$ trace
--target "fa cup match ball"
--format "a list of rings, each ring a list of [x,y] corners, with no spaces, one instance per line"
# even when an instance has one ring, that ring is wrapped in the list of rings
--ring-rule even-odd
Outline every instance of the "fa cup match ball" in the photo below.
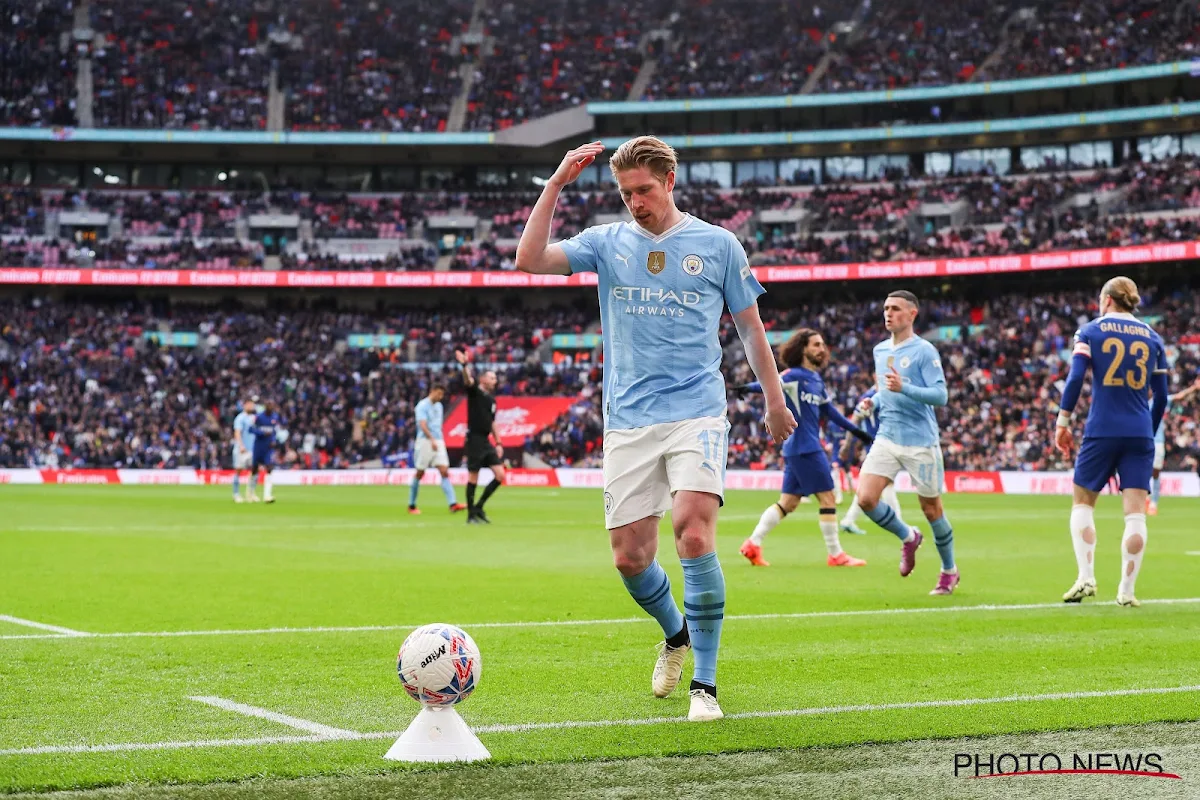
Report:
[[[402,644],[398,656],[398,676],[405,690],[410,696],[426,706],[453,706],[465,700],[479,684],[481,670],[481,657],[477,645],[465,631],[453,625],[437,623],[423,626],[413,631]]]

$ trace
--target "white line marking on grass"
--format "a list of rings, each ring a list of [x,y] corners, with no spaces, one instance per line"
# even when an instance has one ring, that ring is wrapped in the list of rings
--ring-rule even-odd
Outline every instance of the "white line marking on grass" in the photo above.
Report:
[[[1090,603],[1082,606],[1060,602],[1027,604],[988,604],[961,606],[940,606],[828,611],[726,615],[725,621],[791,620],[917,614],[1024,611],[1062,609],[1066,613],[1078,613],[1079,608],[1108,607],[1109,603]],[[58,639],[82,636],[92,639],[121,638],[164,638],[210,636],[263,635],[302,633],[345,633],[401,631],[415,629],[417,624],[398,625],[285,627],[250,629],[223,629],[146,632],[117,632],[64,635],[0,635],[0,640],[43,639]],[[460,625],[465,629],[564,627],[650,623],[654,618],[646,617],[533,621],[486,622]],[[1142,605],[1200,604],[1200,597],[1150,599],[1142,600]]]
[[[1200,551],[1188,551],[1186,554],[1190,556],[1200,556]]]
[[[726,715],[725,720],[761,719],[865,713],[932,708],[950,708],[1023,702],[1036,702],[1110,698],[1200,692],[1200,685],[1189,686],[1052,693],[1036,695],[1025,694],[998,697],[919,701],[899,703],[849,705],[735,713]],[[0,756],[78,753],[93,753],[234,746],[257,746],[275,744],[308,743],[355,740],[396,739],[403,731],[391,731],[362,733],[346,731],[344,737],[310,736],[291,736],[117,744],[45,746],[0,750]],[[640,726],[686,723],[686,716],[610,720],[572,721],[484,725],[471,728],[477,734],[517,733],[546,730]]]
[[[188,699],[224,710],[252,717],[264,719],[304,731],[326,739],[350,739],[361,738],[361,734],[354,731],[340,729],[258,707],[244,704],[213,696],[189,696]]]
[[[92,635],[88,633],[64,627],[34,621],[17,617],[6,615],[0,615],[0,621],[37,629],[45,630],[63,637],[86,637]],[[36,637],[20,637],[23,638],[38,638]]]
[[[1000,697],[921,701],[879,704],[867,704],[726,714],[725,719],[730,720],[830,715],[930,708],[949,708],[1022,702],[1036,702],[1200,692],[1200,685],[1178,687],[1054,693],[1035,695],[1014,695]],[[499,733],[514,733],[543,730],[656,725],[686,721],[683,717],[659,717],[641,719],[552,722],[478,726],[472,729],[476,734]]]

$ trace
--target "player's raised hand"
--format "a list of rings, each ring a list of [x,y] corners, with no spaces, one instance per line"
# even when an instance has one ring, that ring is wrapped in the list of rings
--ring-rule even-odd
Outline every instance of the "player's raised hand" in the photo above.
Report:
[[[895,392],[901,392],[903,383],[903,379],[894,366],[889,368],[889,372],[884,377],[885,385],[888,390]]]
[[[550,179],[549,182],[561,188],[573,182],[579,177],[583,170],[594,162],[598,155],[604,151],[605,147],[600,141],[594,141],[568,152]]]
[[[765,422],[768,432],[776,444],[782,443],[790,436],[797,426],[795,418],[786,405],[773,408],[767,407]]]
[[[1070,457],[1074,448],[1074,441],[1073,434],[1070,428],[1063,426],[1057,426],[1055,434],[1055,447],[1065,456]]]
[[[465,351],[456,349],[455,352],[455,357],[458,363],[464,365],[468,363],[468,356]]]

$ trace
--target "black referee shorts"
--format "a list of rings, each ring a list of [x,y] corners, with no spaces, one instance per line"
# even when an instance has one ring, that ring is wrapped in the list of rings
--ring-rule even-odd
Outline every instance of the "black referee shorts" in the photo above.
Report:
[[[501,463],[495,448],[490,442],[486,435],[468,434],[465,445],[468,472],[477,472],[484,468],[491,468]]]

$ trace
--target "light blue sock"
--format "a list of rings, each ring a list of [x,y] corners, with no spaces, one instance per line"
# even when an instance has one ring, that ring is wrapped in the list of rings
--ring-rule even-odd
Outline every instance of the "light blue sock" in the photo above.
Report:
[[[1152,479],[1151,490],[1151,500],[1157,505],[1159,501],[1161,489],[1161,477],[1157,477]]]
[[[448,476],[441,479],[441,487],[444,493],[448,505],[452,505],[456,504],[455,490]]]
[[[664,632],[664,638],[673,637],[683,629],[684,619],[672,595],[669,578],[657,560],[642,572],[632,577],[621,577],[632,598],[648,613],[658,621]]]
[[[409,506],[414,507],[416,506],[420,482],[415,474],[410,485],[410,491]]]
[[[879,526],[893,533],[903,542],[909,537],[911,529],[894,509],[885,502],[881,501],[870,511],[865,512],[867,517]]]
[[[240,473],[236,470],[233,476],[232,487],[232,492],[235,497],[239,495],[240,477]]]
[[[717,659],[724,614],[725,598],[725,582],[719,561],[714,551],[696,558],[681,560],[684,576],[684,607],[695,660],[693,680],[715,688]]]
[[[946,572],[952,572],[956,568],[954,556],[953,530],[946,516],[944,515],[931,523],[932,530],[936,546],[942,561],[942,569]]]

